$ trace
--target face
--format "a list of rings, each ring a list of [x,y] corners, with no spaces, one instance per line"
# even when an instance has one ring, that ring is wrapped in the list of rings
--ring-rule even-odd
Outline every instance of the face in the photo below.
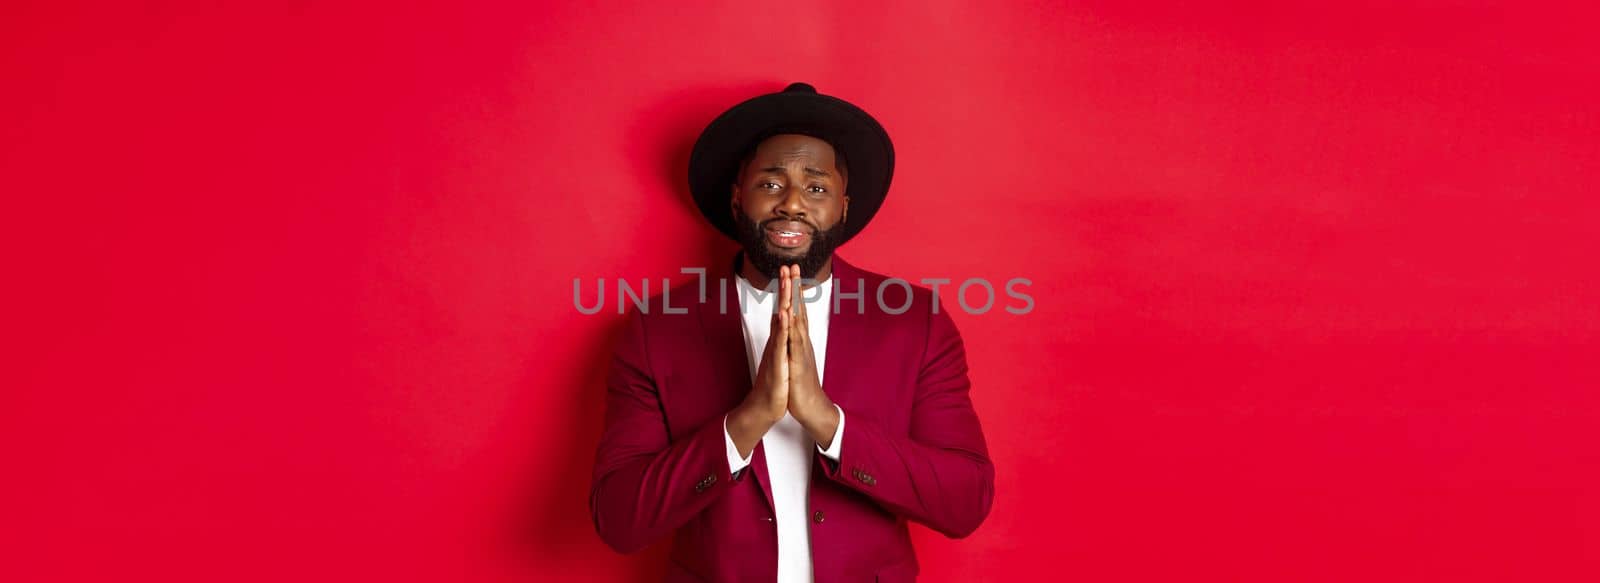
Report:
[[[732,190],[732,208],[739,237],[747,257],[758,270],[770,278],[777,277],[779,265],[800,264],[802,277],[815,278],[838,244],[848,206],[845,169],[838,161],[834,150],[826,141],[805,135],[781,134],[762,141],[736,178]]]

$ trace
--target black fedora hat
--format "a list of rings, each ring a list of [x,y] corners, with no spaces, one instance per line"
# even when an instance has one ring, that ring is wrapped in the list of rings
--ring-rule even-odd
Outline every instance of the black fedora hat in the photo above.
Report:
[[[840,243],[847,241],[860,232],[882,205],[893,173],[894,155],[892,144],[885,130],[874,118],[858,107],[836,97],[820,94],[808,83],[793,83],[781,92],[761,95],[734,106],[712,121],[701,134],[694,146],[689,163],[689,185],[700,211],[712,225],[730,238],[737,239],[730,203],[731,190],[744,155],[766,138],[781,134],[804,134],[827,141],[845,161],[848,171],[846,190],[850,203]]]

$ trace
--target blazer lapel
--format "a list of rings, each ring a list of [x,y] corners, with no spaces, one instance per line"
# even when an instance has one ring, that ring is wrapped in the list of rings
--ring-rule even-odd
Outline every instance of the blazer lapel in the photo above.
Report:
[[[864,363],[860,361],[865,352],[859,348],[865,336],[863,332],[866,316],[858,312],[858,308],[864,310],[874,296],[863,289],[861,272],[834,254],[832,269],[833,287],[832,291],[833,305],[839,306],[839,310],[833,310],[831,305],[828,326],[828,345],[826,349],[826,371],[822,386],[829,398],[847,411]],[[850,297],[840,301],[841,292],[847,293]]]

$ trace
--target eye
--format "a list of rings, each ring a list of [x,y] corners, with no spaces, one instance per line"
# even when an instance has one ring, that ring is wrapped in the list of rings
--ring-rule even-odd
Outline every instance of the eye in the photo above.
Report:
[[[810,192],[819,194],[828,192],[825,187],[818,185],[813,185],[808,188]]]
[[[765,181],[758,184],[758,188],[771,189],[781,188],[777,183],[769,181]]]

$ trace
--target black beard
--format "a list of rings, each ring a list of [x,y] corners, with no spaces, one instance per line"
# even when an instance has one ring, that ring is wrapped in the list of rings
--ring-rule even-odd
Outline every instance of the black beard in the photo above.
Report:
[[[744,250],[745,256],[758,271],[770,279],[779,278],[779,268],[784,265],[796,264],[800,266],[802,278],[814,280],[837,246],[845,225],[841,222],[826,230],[817,229],[808,221],[802,221],[814,228],[811,243],[803,257],[793,257],[774,252],[767,244],[764,225],[740,212],[736,218],[736,230]],[[783,221],[786,219],[772,219],[767,222]]]

